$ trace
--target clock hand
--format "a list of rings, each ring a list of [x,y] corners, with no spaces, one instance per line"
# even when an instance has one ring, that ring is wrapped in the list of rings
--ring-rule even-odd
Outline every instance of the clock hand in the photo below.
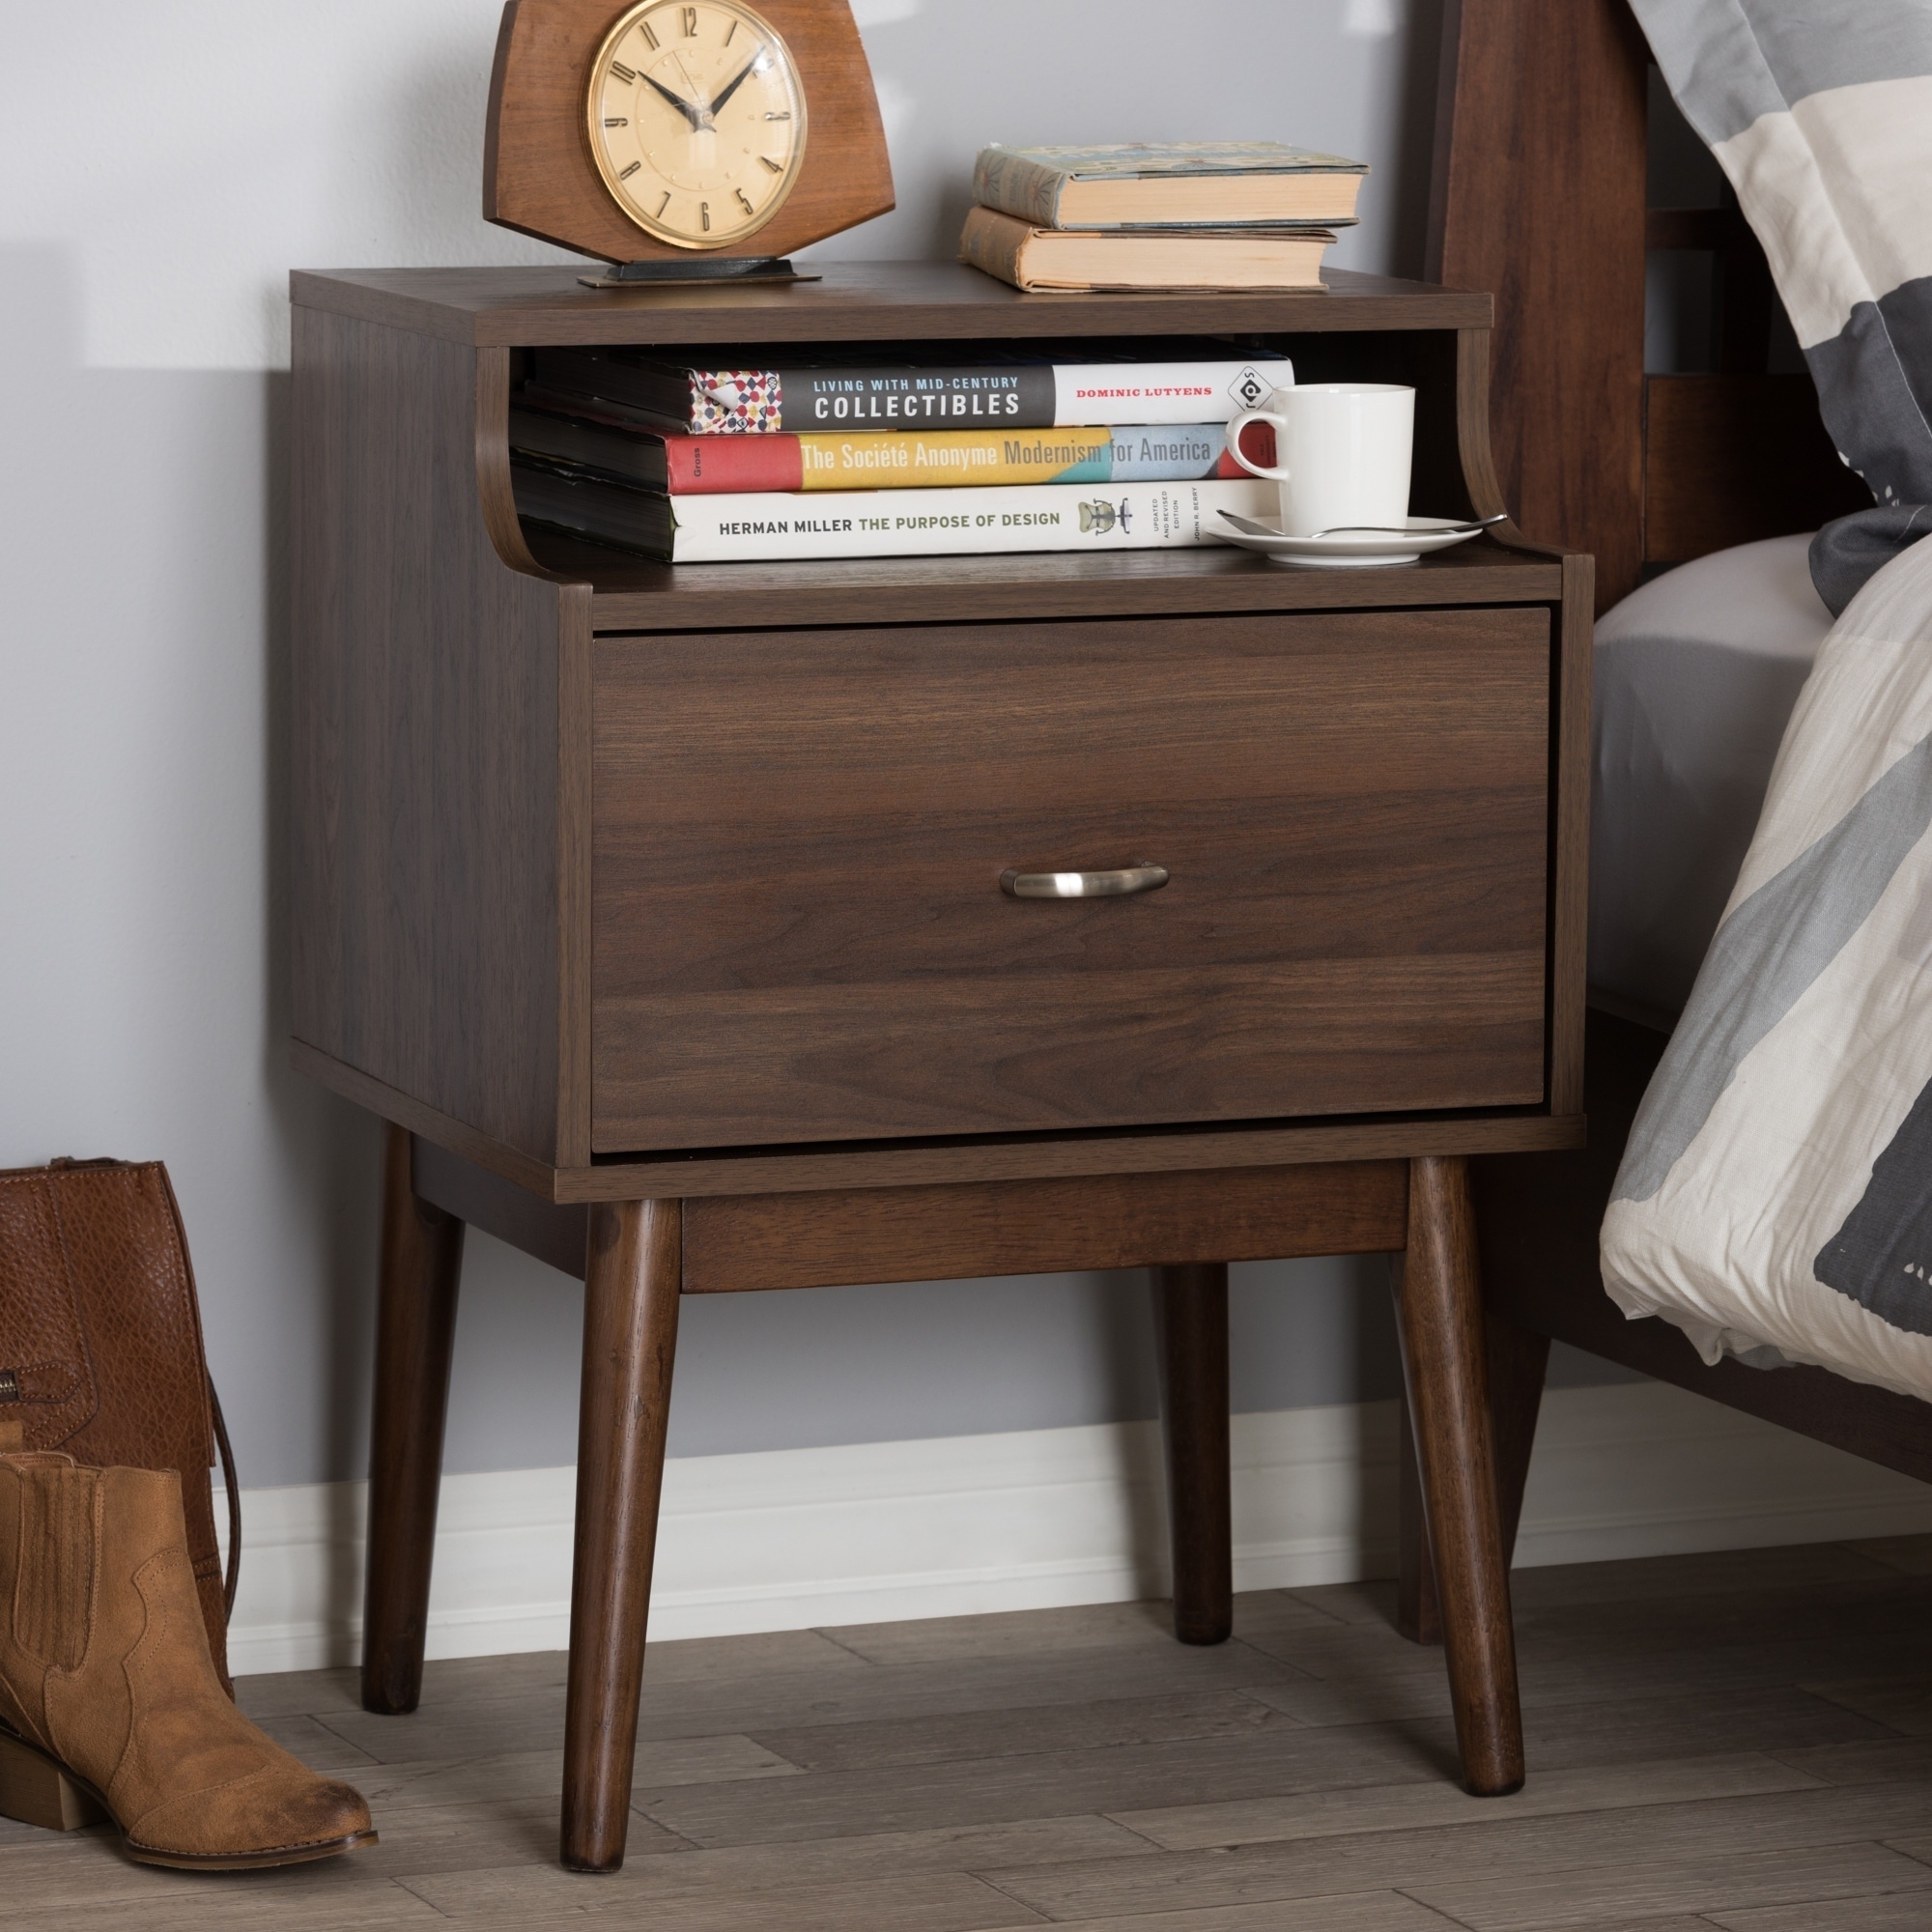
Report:
[[[765,57],[765,50],[761,45],[754,53],[753,58],[724,89],[714,97],[710,104],[710,111],[713,117],[722,110],[732,95],[753,71],[759,68]]]
[[[672,56],[693,94],[702,97],[707,93],[692,73],[680,51],[674,50]],[[716,108],[707,100],[695,111],[698,117],[693,124],[695,131],[700,131],[714,128],[713,116]]]
[[[672,106],[682,114],[694,131],[700,131],[708,125],[709,117],[705,111],[695,107],[646,72],[639,76]]]

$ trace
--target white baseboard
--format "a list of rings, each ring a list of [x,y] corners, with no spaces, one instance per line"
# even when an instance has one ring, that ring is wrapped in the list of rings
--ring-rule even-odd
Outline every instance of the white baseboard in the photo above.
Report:
[[[679,1460],[668,1464],[651,1612],[652,1637],[672,1638],[1122,1600],[1165,1593],[1165,1533],[1157,1429],[1129,1424]],[[1932,1489],[1660,1383],[1548,1392],[1517,1556],[1529,1565],[1932,1530]],[[1391,1574],[1394,1558],[1396,1413],[1393,1403],[1237,1415],[1233,1435],[1236,1584],[1241,1589],[1306,1585]],[[566,1642],[575,1473],[565,1468],[447,1477],[442,1489],[428,1643],[433,1658],[559,1648]],[[230,1655],[237,1671],[283,1670],[354,1661],[360,1628],[362,1484],[244,1492],[245,1554]]]

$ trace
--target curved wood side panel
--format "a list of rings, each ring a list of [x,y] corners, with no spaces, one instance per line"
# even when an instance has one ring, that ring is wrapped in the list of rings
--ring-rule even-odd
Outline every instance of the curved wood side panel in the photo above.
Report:
[[[480,348],[475,354],[474,442],[479,506],[492,545],[501,561],[511,569],[559,582],[568,581],[537,561],[530,552],[517,511],[509,459],[508,425],[511,353],[506,347]]]
[[[1496,294],[1492,412],[1494,462],[1502,496],[1527,537],[1595,554],[1599,611],[1634,587],[1640,563],[1646,143],[1645,47],[1624,0],[1571,0],[1559,7],[1533,0],[1450,0],[1445,9],[1443,64],[1429,252],[1430,277]]]
[[[510,0],[504,11],[493,72],[486,139],[483,213],[493,222],[607,260],[702,259],[702,255],[661,242],[626,218],[606,189],[590,154],[582,117],[590,65],[608,30],[623,10],[620,0]],[[781,212],[730,255],[780,255],[891,211],[895,204],[889,157],[870,73],[855,21],[844,0],[757,0],[757,9],[789,45],[808,87],[807,151],[791,194]]]
[[[1496,474],[1492,437],[1491,357],[1492,329],[1463,329],[1458,331],[1456,368],[1457,423],[1460,460],[1473,516],[1481,517],[1509,511],[1512,505]],[[1505,540],[1524,541],[1514,520],[1497,532]]]
[[[480,432],[478,394],[503,385],[479,379],[479,358],[493,352],[298,306],[294,312],[292,788],[292,1028],[297,1039],[521,1154],[552,1166],[572,1157],[559,1131],[560,817],[559,601],[572,591],[507,567],[497,547],[515,531],[491,501],[489,446],[506,466],[502,432]],[[578,592],[587,652],[588,589]]]

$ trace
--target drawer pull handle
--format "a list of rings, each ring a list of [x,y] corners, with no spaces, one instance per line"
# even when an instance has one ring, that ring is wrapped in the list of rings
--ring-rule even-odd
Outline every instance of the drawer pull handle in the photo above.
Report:
[[[1169,882],[1169,870],[1153,864],[1100,870],[1023,872],[1009,867],[1002,873],[1000,882],[1003,892],[1017,898],[1070,899],[1137,895],[1156,890]]]

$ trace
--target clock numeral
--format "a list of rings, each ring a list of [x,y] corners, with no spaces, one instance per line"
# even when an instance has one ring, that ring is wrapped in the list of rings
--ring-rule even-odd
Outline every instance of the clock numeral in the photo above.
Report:
[[[628,126],[628,119],[624,117],[606,117],[603,122],[604,127],[608,128],[624,128]]]
[[[642,163],[635,160],[619,172],[619,180],[627,180],[634,174],[639,171]]]
[[[636,78],[636,72],[621,62],[612,61],[611,71],[613,77],[627,84],[634,82]]]
[[[700,207],[701,229],[708,233],[711,227],[710,211],[708,202],[701,202]]]
[[[662,218],[671,197],[671,192],[667,190],[653,218]]]
[[[657,51],[660,47],[660,43],[648,21],[639,22],[639,30],[652,51]]]
[[[684,36],[688,38],[697,36],[697,9],[694,6],[685,6],[681,9]]]
[[[735,34],[737,26],[740,22],[734,16],[732,20],[723,44],[728,48]]]
[[[739,187],[734,191],[737,199],[747,214],[755,214],[755,209],[743,188]]]
[[[769,171],[776,175],[781,175],[784,171],[783,165],[768,156],[760,156],[760,159]]]

